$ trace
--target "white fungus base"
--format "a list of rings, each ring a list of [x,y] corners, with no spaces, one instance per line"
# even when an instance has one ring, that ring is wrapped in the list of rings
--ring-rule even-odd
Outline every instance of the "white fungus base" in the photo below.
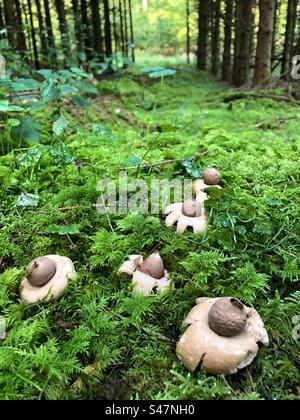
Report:
[[[244,332],[237,336],[233,337],[222,337],[212,331],[209,326],[208,319],[208,314],[212,306],[219,298],[213,299],[205,298],[197,299],[197,305],[192,309],[184,323],[188,328],[178,343],[176,351],[179,358],[190,371],[195,371],[199,366],[210,373],[230,375],[237,373],[239,369],[243,369],[251,364],[257,355],[259,349],[258,342],[267,346],[269,342],[268,334],[258,313],[252,308],[246,308],[248,319]]]
[[[52,279],[45,285],[41,287],[35,287],[31,285],[26,277],[23,280],[21,284],[21,289],[20,293],[21,297],[21,301],[26,304],[32,304],[36,303],[40,301],[48,301],[52,299],[58,299],[63,293],[67,286],[69,281],[76,279],[76,273],[73,262],[68,258],[55,255],[48,255],[50,256],[45,256],[54,262],[56,266],[56,272]]]

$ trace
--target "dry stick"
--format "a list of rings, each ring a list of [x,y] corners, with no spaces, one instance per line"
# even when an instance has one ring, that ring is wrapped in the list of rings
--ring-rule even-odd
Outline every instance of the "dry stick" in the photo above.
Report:
[[[223,98],[223,102],[227,103],[236,100],[242,99],[246,99],[250,97],[265,98],[276,100],[281,100],[293,103],[293,104],[300,105],[300,101],[297,101],[292,98],[288,96],[284,96],[268,94],[249,92],[242,94],[242,91],[241,94],[237,94],[229,96]]]

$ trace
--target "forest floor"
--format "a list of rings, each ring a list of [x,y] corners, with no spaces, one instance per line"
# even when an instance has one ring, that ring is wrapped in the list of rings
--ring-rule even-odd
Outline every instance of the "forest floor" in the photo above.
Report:
[[[0,312],[7,322],[7,338],[0,342],[0,399],[300,399],[299,342],[294,332],[300,329],[293,321],[300,313],[299,271],[300,197],[299,181],[300,127],[298,107],[287,102],[261,98],[243,98],[228,102],[223,99],[233,91],[219,85],[207,76],[184,66],[178,66],[176,75],[161,80],[150,80],[137,69],[121,76],[108,78],[97,83],[98,95],[87,108],[64,103],[64,113],[72,123],[64,139],[63,162],[54,159],[59,155],[49,133],[45,132],[42,143],[28,150],[14,151],[0,158],[1,203],[0,208]],[[200,371],[190,375],[175,355],[175,345],[184,330],[182,323],[197,297],[234,296],[260,311],[270,337],[270,346],[262,348],[253,364],[232,377],[216,377]],[[105,178],[118,180],[119,169],[129,166],[129,181],[137,175],[149,182],[154,178],[199,177],[204,169],[213,165],[221,170],[223,193],[209,205],[209,228],[204,235],[196,236],[190,233],[179,236],[171,229],[165,228],[163,216],[133,214],[123,215],[100,215],[94,207],[98,197],[97,183]],[[19,302],[19,285],[26,266],[34,257],[56,253],[70,257],[75,263],[78,276],[59,301],[26,306]],[[154,248],[160,252],[176,287],[163,295],[146,298],[133,294],[130,278],[116,275],[118,268],[132,254],[148,255]],[[16,206],[16,200],[25,191],[38,199],[38,207]],[[177,162],[138,170],[138,165],[194,157],[189,164]],[[36,113],[43,126],[48,126],[52,111],[50,107]]]

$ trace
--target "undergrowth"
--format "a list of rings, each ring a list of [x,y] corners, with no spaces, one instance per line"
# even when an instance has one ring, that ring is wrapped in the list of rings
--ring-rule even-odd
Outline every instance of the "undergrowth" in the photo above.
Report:
[[[223,99],[231,90],[219,86],[206,75],[180,66],[175,77],[164,80],[163,84],[148,79],[137,70],[118,78],[107,78],[98,83],[99,96],[87,108],[64,103],[64,113],[71,123],[65,135],[54,143],[48,127],[53,110],[51,105],[36,114],[44,128],[42,143],[31,148],[13,151],[0,158],[1,203],[0,210],[0,312],[7,321],[7,338],[0,342],[0,399],[300,399],[299,344],[292,335],[293,317],[300,314],[299,269],[299,208],[299,173],[300,127],[297,107],[291,104],[260,98],[245,98],[226,103]],[[117,179],[119,169],[129,166],[132,179],[137,175],[137,165],[148,151],[146,162],[154,163],[170,159],[194,158],[193,168],[197,171],[215,165],[222,171],[224,192],[209,204],[209,229],[203,236],[188,233],[178,237],[172,229],[165,228],[162,216],[126,215],[99,215],[94,207],[99,194],[96,189],[97,182],[104,178]],[[251,367],[230,378],[215,377],[200,371],[191,376],[175,356],[175,344],[183,331],[182,322],[199,296],[233,296],[252,306],[260,312],[270,336],[270,348],[263,348]],[[19,302],[19,286],[26,264],[35,257],[54,253],[69,256],[74,261],[79,276],[58,302],[25,306]],[[147,255],[154,249],[159,250],[176,287],[164,295],[147,299],[132,294],[130,279],[117,275],[118,268],[131,253]],[[189,177],[186,167],[179,162],[147,170],[140,168],[140,176],[149,182],[153,178]],[[25,192],[25,205],[16,205],[20,197]],[[37,201],[30,205],[30,198]]]

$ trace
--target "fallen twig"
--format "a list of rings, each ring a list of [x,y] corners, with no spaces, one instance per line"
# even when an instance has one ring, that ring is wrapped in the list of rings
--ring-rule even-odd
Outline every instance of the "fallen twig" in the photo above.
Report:
[[[264,93],[246,92],[244,93],[234,94],[223,98],[223,102],[226,103],[236,100],[242,99],[246,99],[249,97],[260,98],[264,98],[276,100],[280,100],[288,102],[290,102],[296,105],[300,105],[300,102],[288,96],[268,94]]]

